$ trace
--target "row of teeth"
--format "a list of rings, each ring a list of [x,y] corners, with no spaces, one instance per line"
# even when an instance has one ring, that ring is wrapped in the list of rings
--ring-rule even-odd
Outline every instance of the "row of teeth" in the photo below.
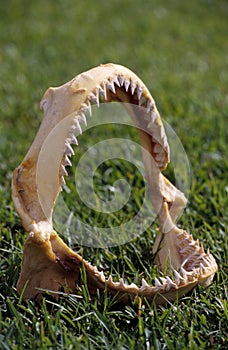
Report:
[[[187,264],[188,264],[188,270],[198,269],[199,270],[204,273],[205,272],[215,268],[217,266],[213,256],[211,255],[209,249],[206,254],[202,245],[201,247],[198,240],[195,241],[192,236],[193,235],[189,235],[186,231],[183,231],[178,234],[179,242],[179,253],[186,257],[187,258],[183,258],[182,268],[183,267]]]
[[[92,112],[91,103],[94,104],[95,103],[99,108],[99,94],[107,101],[107,89],[115,94],[116,92],[115,86],[124,87],[126,92],[130,91],[133,96],[137,92],[138,104],[139,106],[143,106],[146,110],[149,120],[147,128],[150,133],[154,133],[156,125],[156,132],[160,134],[160,138],[162,145],[157,142],[154,147],[153,152],[154,157],[157,164],[160,168],[164,168],[166,164],[166,153],[169,153],[169,148],[164,130],[160,124],[156,123],[158,116],[155,110],[155,104],[153,100],[147,98],[143,95],[144,87],[135,83],[133,80],[129,80],[122,76],[119,76],[111,81],[104,82],[100,85],[96,87],[94,91],[88,97],[86,103],[83,103],[79,112],[77,116],[74,118],[73,123],[70,129],[68,137],[65,142],[64,154],[63,159],[61,164],[60,175],[63,177],[67,175],[66,166],[71,166],[71,163],[69,159],[73,154],[74,156],[74,151],[71,145],[78,145],[78,142],[74,134],[82,134],[81,124],[87,125],[86,115],[87,113],[92,117]],[[155,141],[154,137],[157,135],[153,135],[153,141]]]
[[[211,265],[215,263],[214,259],[210,254],[207,259],[210,264],[210,268],[207,266],[205,266],[201,263],[199,268],[194,268],[191,272],[185,270],[182,266],[179,272],[173,269],[173,273],[175,277],[175,280],[172,280],[169,276],[156,278],[156,276],[154,280],[154,286],[147,283],[145,279],[142,279],[142,284],[140,288],[134,283],[129,284],[125,284],[123,279],[121,278],[118,282],[114,282],[111,275],[106,279],[103,271],[98,271],[98,269],[85,260],[85,263],[91,271],[92,268],[94,274],[99,278],[100,278],[103,283],[106,283],[109,288],[121,291],[127,292],[140,293],[144,292],[151,293],[155,293],[167,291],[171,289],[178,289],[182,286],[184,286],[189,283],[193,283],[199,279],[199,277],[202,277],[208,274],[211,269]]]

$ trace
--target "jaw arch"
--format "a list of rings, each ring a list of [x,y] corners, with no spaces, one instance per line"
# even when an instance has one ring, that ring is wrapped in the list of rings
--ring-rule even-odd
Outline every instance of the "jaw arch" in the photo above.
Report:
[[[162,304],[165,300],[175,301],[177,295],[182,296],[198,284],[206,285],[210,283],[217,268],[216,262],[210,253],[205,253],[202,247],[185,231],[178,228],[175,224],[176,219],[186,204],[184,194],[168,181],[161,173],[169,161],[169,147],[164,128],[154,101],[144,83],[132,72],[123,66],[112,64],[106,64],[92,69],[77,76],[62,86],[48,89],[45,93],[40,104],[44,112],[44,117],[39,130],[26,156],[14,173],[12,184],[12,196],[17,210],[21,218],[22,224],[29,234],[24,246],[21,274],[17,286],[18,292],[21,293],[25,285],[24,298],[39,298],[41,294],[39,288],[57,291],[63,287],[67,290],[75,291],[80,269],[84,266],[87,276],[87,281],[90,292],[106,288],[113,294],[118,294],[126,303],[129,297],[138,295]],[[173,280],[168,276],[156,280],[152,287],[144,279],[140,287],[133,284],[127,285],[121,280],[113,283],[112,276],[106,279],[103,273],[70,249],[59,237],[52,227],[52,214],[55,202],[64,180],[66,172],[65,167],[70,165],[70,158],[74,153],[71,144],[78,144],[74,135],[75,131],[81,133],[81,123],[86,123],[86,113],[91,113],[91,104],[99,104],[100,99],[105,102],[117,101],[127,103],[128,112],[138,129],[140,141],[144,150],[142,154],[146,172],[146,177],[153,194],[152,201],[158,217],[160,229],[153,250],[156,255],[156,261],[162,272],[168,263],[169,269],[175,276]],[[50,150],[45,157],[39,158],[45,146]],[[137,106],[142,106],[139,114]],[[42,168],[40,180],[38,177]],[[38,163],[41,158],[43,163]],[[61,128],[55,127],[61,124]]]

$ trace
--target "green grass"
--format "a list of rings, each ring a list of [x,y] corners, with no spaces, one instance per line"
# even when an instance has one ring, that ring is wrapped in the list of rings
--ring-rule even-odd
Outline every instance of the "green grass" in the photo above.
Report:
[[[93,1],[89,0],[78,2],[68,0],[44,1],[9,0],[0,2],[0,186],[0,255],[0,349],[211,349],[226,349],[228,345],[227,274],[227,263],[228,185],[227,181],[228,165],[227,151],[228,127],[228,62],[227,27],[228,5],[226,0],[158,1]],[[33,301],[22,302],[15,289],[20,270],[23,243],[26,237],[12,203],[10,189],[13,169],[20,163],[28,149],[38,129],[42,116],[39,110],[39,101],[47,87],[60,85],[79,73],[92,67],[109,61],[126,65],[142,78],[154,97],[161,115],[173,128],[181,140],[191,164],[192,180],[188,206],[179,223],[211,250],[216,259],[219,269],[211,286],[205,290],[199,287],[181,300],[163,307],[146,305],[139,320],[137,313],[137,303],[124,307],[117,305],[115,299],[100,293],[91,301],[85,287],[78,290],[78,295],[62,296],[57,303],[47,297],[40,306]],[[81,247],[80,253],[106,272],[137,282],[143,275],[149,280],[157,273],[152,264],[151,246],[155,235],[156,225],[152,225],[146,232],[127,244],[108,249]],[[109,195],[109,187],[123,170],[135,190],[125,212],[131,216],[139,206],[144,184],[140,175],[128,164],[117,161],[104,163],[97,171],[96,180],[101,196]],[[87,216],[86,212],[80,214],[86,220],[90,220],[91,225],[105,222],[114,225],[120,220],[128,220],[122,210],[116,217]],[[95,141],[107,138],[107,129],[100,129],[91,134]],[[119,137],[135,136],[134,131],[124,128],[117,133]],[[103,178],[102,174],[108,169],[113,169],[110,176]],[[73,209],[71,196],[64,195]],[[73,186],[73,180],[69,178],[68,186]],[[171,177],[173,172],[167,171]]]

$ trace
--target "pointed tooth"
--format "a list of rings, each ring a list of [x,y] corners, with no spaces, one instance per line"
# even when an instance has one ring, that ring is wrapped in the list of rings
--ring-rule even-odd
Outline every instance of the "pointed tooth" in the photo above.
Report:
[[[155,123],[157,119],[157,115],[154,109],[152,109],[150,114],[150,118],[152,123]]]
[[[104,97],[104,100],[107,100],[107,93],[105,84],[103,84],[103,88],[101,85],[100,90],[100,95]]]
[[[163,285],[166,285],[167,283],[166,278],[162,277],[160,277],[161,282],[162,280]]]
[[[127,92],[130,85],[130,81],[129,80],[125,80],[124,83],[125,88],[126,92]]]
[[[113,285],[114,284],[113,281],[111,274],[108,278],[107,283]]]
[[[146,105],[147,111],[148,114],[152,108],[153,105],[151,101],[148,99],[147,102],[147,107]]]
[[[66,156],[68,155],[65,155],[63,163],[64,166],[72,166],[72,164],[68,157]]]
[[[65,168],[64,165],[61,165],[60,172],[60,176],[68,176],[68,173]]]
[[[117,75],[113,81],[113,83],[115,83],[119,88],[120,86],[120,85]]]
[[[82,130],[79,122],[78,119],[75,123],[78,131],[79,131],[80,134],[82,134]]]
[[[142,95],[138,103],[140,107],[141,106],[147,101],[147,100],[144,95]]]
[[[123,278],[120,278],[119,285],[121,287],[125,287],[124,281]]]
[[[71,146],[68,142],[65,143],[64,154],[67,155],[71,155],[69,156],[74,155],[74,151]]]
[[[163,285],[161,283],[158,279],[158,278],[155,277],[154,281],[155,279],[155,287],[159,287]]]
[[[87,126],[87,122],[86,117],[84,113],[81,113],[81,120],[85,126],[86,128]],[[91,114],[90,115],[91,117]]]
[[[97,91],[93,93],[90,93],[89,98],[91,99],[89,100],[97,104],[98,108],[99,106],[99,91]]]
[[[136,88],[136,85],[134,81],[131,81],[131,85],[130,83],[131,87],[131,92],[133,96]]]
[[[142,94],[144,90],[145,89],[141,86],[138,86],[137,89],[138,102],[141,98]]]
[[[74,134],[71,134],[69,138],[68,139],[69,144],[78,145],[78,141]]]
[[[118,80],[119,80],[120,87],[124,85],[125,78],[122,76],[118,76]]]
[[[166,279],[169,286],[176,288],[177,286],[175,282],[173,282],[169,276],[166,276]]]
[[[143,277],[142,280],[142,287],[148,287],[149,285]]]
[[[176,278],[175,281],[176,284],[179,285],[182,279],[184,281],[183,277],[174,269],[174,273]]]
[[[83,104],[81,108],[81,110],[84,114],[85,113],[89,112],[90,117],[92,114],[91,105],[89,101],[88,102]]]
[[[116,93],[115,88],[113,81],[106,84],[106,85],[109,90],[115,94]]]
[[[187,279],[187,273],[185,272],[187,272],[181,265],[181,270],[182,276],[185,281],[187,281],[188,277]]]
[[[61,185],[65,185],[66,184],[65,180],[63,176],[61,176]]]

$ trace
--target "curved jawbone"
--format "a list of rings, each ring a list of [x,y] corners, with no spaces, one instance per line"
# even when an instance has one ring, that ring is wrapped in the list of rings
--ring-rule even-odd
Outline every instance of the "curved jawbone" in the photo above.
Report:
[[[168,181],[161,173],[169,161],[169,147],[162,122],[154,101],[144,83],[131,71],[123,66],[112,64],[106,64],[92,69],[77,76],[62,86],[55,88],[50,88],[45,92],[40,105],[44,112],[44,117],[39,130],[26,156],[14,173],[12,184],[12,196],[24,228],[29,232],[23,251],[22,269],[17,286],[17,290],[19,294],[23,293],[23,299],[41,298],[45,290],[49,290],[56,299],[60,290],[67,292],[75,292],[80,281],[80,270],[85,271],[88,288],[91,294],[96,293],[97,289],[108,290],[111,294],[116,295],[125,303],[136,296],[161,304],[167,301],[174,301],[177,297],[181,297],[197,285],[206,286],[210,284],[217,269],[217,265],[210,252],[205,253],[203,247],[189,234],[176,226],[175,222],[186,204],[186,199],[183,193]],[[70,158],[74,153],[72,144],[77,145],[77,140],[74,135],[75,131],[82,133],[80,123],[86,123],[86,113],[92,114],[91,105],[96,103],[99,107],[100,100],[104,102],[117,101],[127,103],[131,106],[128,111],[138,130],[140,139],[143,149],[143,160],[145,167],[146,177],[152,192],[152,203],[157,214],[160,228],[153,249],[155,256],[155,261],[162,273],[166,271],[169,275],[155,278],[153,285],[149,285],[146,280],[142,279],[140,287],[134,284],[127,284],[121,279],[115,283],[111,276],[105,277],[104,273],[98,269],[68,247],[53,229],[52,220],[52,214],[55,202],[67,173],[65,167],[71,165]],[[52,133],[47,146],[50,151],[46,158],[42,156],[42,163],[39,163],[39,175],[37,170],[42,148],[47,138]],[[54,129],[61,122],[61,129]],[[37,187],[37,178],[38,174],[40,179]],[[136,106],[141,106],[140,113]]]

